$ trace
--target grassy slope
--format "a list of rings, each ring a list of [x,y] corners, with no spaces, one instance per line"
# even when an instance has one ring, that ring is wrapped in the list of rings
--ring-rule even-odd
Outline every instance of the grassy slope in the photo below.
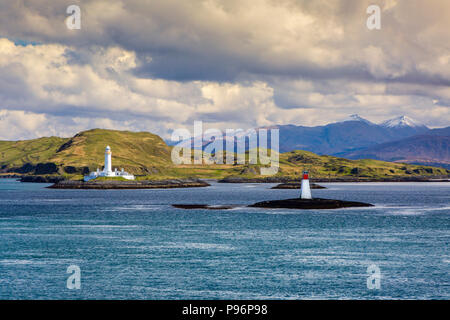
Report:
[[[14,142],[0,141],[0,166],[19,167],[27,163],[35,164],[39,163],[52,162],[60,166],[89,167],[92,171],[104,164],[104,150],[107,144],[111,146],[113,167],[124,168],[131,173],[143,175],[137,179],[152,179],[185,178],[190,177],[220,179],[229,176],[234,176],[254,178],[259,176],[259,165],[191,165],[173,166],[171,159],[171,149],[159,136],[146,132],[133,132],[97,129],[82,132],[71,138],[66,139],[53,137]],[[321,156],[305,151],[292,151],[280,155],[280,169],[277,176],[299,176],[304,169],[309,170],[314,177],[331,177],[354,176],[374,178],[399,176],[432,175],[448,175],[450,171],[444,169],[414,165],[410,165],[372,160],[350,160],[328,156]],[[72,176],[78,178],[82,176]]]
[[[4,165],[11,167],[19,167],[27,163],[33,164],[49,162],[49,160],[56,152],[62,144],[69,140],[69,139],[54,137],[47,137],[32,140],[14,141],[0,141],[0,167]]]

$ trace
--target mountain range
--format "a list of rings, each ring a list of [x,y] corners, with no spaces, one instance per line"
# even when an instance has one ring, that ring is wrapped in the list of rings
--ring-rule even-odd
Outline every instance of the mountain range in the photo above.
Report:
[[[342,121],[314,127],[291,125],[279,125],[257,128],[246,132],[254,132],[260,129],[278,128],[280,138],[279,142],[280,152],[288,152],[294,150],[304,150],[313,152],[320,155],[330,155],[353,159],[360,159],[369,158],[381,160],[440,166],[450,168],[449,144],[450,128],[431,129],[421,123],[406,116],[401,116],[376,124],[355,114]],[[202,144],[204,148],[213,141],[207,141]],[[185,145],[192,143],[186,140]]]
[[[432,129],[406,116],[397,117],[378,124],[373,123],[357,115],[352,115],[347,120],[313,128],[294,126],[279,126],[280,132],[280,149],[284,151],[299,148],[323,154],[333,155],[351,159],[374,159],[388,161],[431,165],[450,168],[450,127],[438,129]],[[312,131],[317,132],[317,137],[313,140],[308,139],[308,134]]]

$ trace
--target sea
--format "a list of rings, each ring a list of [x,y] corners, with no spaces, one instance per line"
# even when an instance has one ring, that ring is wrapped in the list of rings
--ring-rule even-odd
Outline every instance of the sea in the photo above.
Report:
[[[313,197],[370,202],[375,207],[326,210],[302,210],[251,208],[245,206],[258,201],[299,197],[299,190],[270,189],[275,184],[229,184],[213,182],[206,188],[135,190],[67,190],[47,189],[48,184],[23,183],[10,179],[0,179],[0,299],[450,299],[450,183],[322,183],[328,189],[312,190]],[[172,204],[234,205],[230,210],[189,210],[173,208]]]

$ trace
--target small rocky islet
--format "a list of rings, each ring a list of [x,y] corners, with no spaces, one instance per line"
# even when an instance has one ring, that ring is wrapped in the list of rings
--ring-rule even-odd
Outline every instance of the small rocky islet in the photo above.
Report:
[[[301,209],[305,210],[316,209],[334,209],[354,207],[373,207],[374,205],[367,203],[360,202],[317,198],[310,199],[292,198],[294,199],[276,200],[264,201],[249,205],[247,207],[265,208],[272,209]],[[238,207],[235,205],[222,205],[192,204],[173,204],[172,207],[183,209],[196,209],[219,210],[224,210]]]
[[[374,205],[367,203],[352,201],[348,201],[331,199],[327,199],[317,198],[310,199],[292,198],[294,199],[278,200],[274,200],[258,202],[248,206],[250,207],[267,208],[298,209],[334,209],[354,207],[373,207]]]

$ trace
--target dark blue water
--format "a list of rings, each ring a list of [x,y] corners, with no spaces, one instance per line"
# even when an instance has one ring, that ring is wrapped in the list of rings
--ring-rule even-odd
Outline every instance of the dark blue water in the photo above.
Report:
[[[318,211],[307,211],[247,208],[243,206],[262,200],[290,198],[299,195],[297,190],[270,190],[271,184],[214,184],[210,188],[153,190],[59,190],[45,189],[46,184],[26,184],[0,178],[0,299],[287,299],[372,299],[395,298],[450,299],[450,202],[450,183],[411,183],[325,184],[329,189],[312,191],[318,197],[371,202],[377,207]],[[171,208],[172,203],[234,204],[242,206],[231,210],[187,210]],[[81,269],[81,290],[66,289],[68,265],[78,265]],[[376,264],[381,270],[381,289],[367,289],[367,266]]]

